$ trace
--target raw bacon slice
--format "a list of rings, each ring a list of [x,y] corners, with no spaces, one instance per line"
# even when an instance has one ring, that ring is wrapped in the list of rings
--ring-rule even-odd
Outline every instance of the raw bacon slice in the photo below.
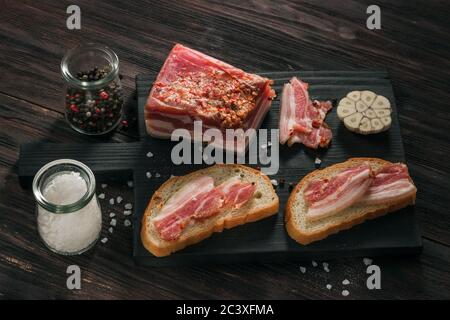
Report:
[[[206,176],[201,176],[180,188],[177,192],[172,195],[165,204],[158,216],[154,218],[154,222],[157,223],[163,219],[166,215],[172,212],[185,205],[187,201],[198,196],[203,193],[210,191],[214,189],[214,181],[212,177]]]
[[[160,214],[153,219],[153,223],[160,235],[162,239],[169,241],[178,239],[186,226],[190,223],[195,223],[195,220],[204,219],[211,217],[217,214],[222,210],[233,208],[235,209],[240,207],[251,199],[256,188],[253,184],[243,182],[237,177],[231,178],[216,187],[211,187],[211,177],[201,177],[181,188],[175,195],[169,199],[162,209]],[[193,189],[198,188],[199,190]]]
[[[147,131],[150,135],[160,138],[170,138],[172,131],[178,128],[187,129],[192,134],[194,127],[194,121],[202,121],[202,131],[211,128],[216,128],[225,133],[225,129],[258,129],[265,115],[268,111],[275,93],[271,86],[272,80],[253,74],[247,73],[242,70],[199,52],[176,43],[169,54],[150,92],[145,108],[145,115]]]
[[[316,149],[319,147],[327,147],[332,139],[332,132],[324,120],[327,113],[332,107],[331,101],[322,102],[316,100],[310,101],[308,91],[308,84],[295,77],[293,77],[288,84],[285,84],[282,92],[280,118],[279,126],[280,130],[280,143],[285,145],[286,141],[289,147],[296,143],[301,143],[308,147]]]
[[[371,167],[367,164],[363,164],[358,166],[347,169],[339,173],[329,180],[325,179],[312,181],[305,190],[304,195],[308,208],[306,217],[309,221],[313,221],[331,216],[349,207],[355,203],[366,193],[372,182],[372,172]]]
[[[408,198],[415,194],[417,190],[410,177],[406,165],[399,163],[395,163],[383,167],[377,172],[374,179],[365,196],[360,199],[359,202],[364,205],[371,205],[384,204],[390,202]]]

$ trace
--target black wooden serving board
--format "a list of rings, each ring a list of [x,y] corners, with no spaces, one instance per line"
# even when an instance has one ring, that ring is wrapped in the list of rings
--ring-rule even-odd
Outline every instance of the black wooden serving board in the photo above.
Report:
[[[353,90],[371,90],[388,98],[393,108],[392,125],[389,131],[375,135],[367,136],[358,135],[348,131],[340,122],[334,109],[328,114],[326,121],[333,131],[333,139],[330,148],[316,152],[299,145],[291,147],[280,146],[280,170],[272,179],[286,178],[285,186],[276,188],[280,201],[280,210],[278,215],[216,234],[200,243],[163,258],[156,258],[143,247],[140,238],[141,218],[150,197],[161,184],[172,175],[182,175],[200,168],[205,165],[173,165],[170,157],[171,151],[176,142],[149,137],[146,133],[143,115],[145,102],[156,75],[137,75],[136,82],[138,100],[140,143],[63,145],[53,144],[28,144],[20,146],[19,175],[23,182],[28,181],[44,163],[59,158],[72,158],[85,162],[97,174],[112,171],[125,174],[133,172],[135,195],[133,236],[134,246],[133,255],[137,263],[154,266],[213,263],[227,263],[251,261],[277,261],[281,259],[327,259],[339,257],[411,254],[421,251],[421,238],[414,211],[414,207],[410,207],[341,232],[326,239],[306,246],[301,245],[289,238],[284,227],[284,207],[289,195],[288,182],[297,183],[300,179],[315,168],[314,162],[317,155],[322,159],[321,168],[344,161],[350,157],[377,157],[392,161],[405,161],[402,141],[393,91],[387,71],[291,71],[261,73],[275,81],[274,88],[279,96],[283,85],[294,75],[309,83],[310,98],[322,100],[330,99],[335,102]],[[278,95],[263,123],[261,128],[278,128],[279,97]],[[155,155],[150,158],[145,157],[149,150]],[[151,172],[153,177],[148,179],[145,172]],[[156,179],[156,172],[162,176]]]

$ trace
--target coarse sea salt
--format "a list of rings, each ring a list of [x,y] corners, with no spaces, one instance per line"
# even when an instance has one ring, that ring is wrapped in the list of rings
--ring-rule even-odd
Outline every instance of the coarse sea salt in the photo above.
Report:
[[[156,179],[157,178],[161,177],[161,174],[157,173],[155,175]]]
[[[127,219],[124,221],[124,226],[127,227],[131,225],[131,221]]]
[[[46,244],[53,249],[60,252],[73,253],[83,250],[96,241],[101,230],[102,218],[101,211],[96,198],[95,195],[86,206],[76,211],[69,213],[51,213],[38,205],[38,218],[37,216],[39,234]],[[58,205],[66,205],[74,203],[81,199],[87,193],[87,186],[85,181],[78,172],[65,172],[54,176],[51,181],[47,184],[42,193],[46,200],[51,203]]]
[[[119,205],[123,200],[124,199],[120,196],[117,196],[116,201]]]
[[[132,188],[133,186],[133,181],[130,180],[128,181],[127,182],[128,187]]]
[[[98,198],[101,199],[105,199],[105,195],[106,194],[102,193],[100,194],[99,194]]]
[[[110,222],[111,227],[112,226],[116,226],[117,220],[116,219],[112,219]]]
[[[149,172],[146,172],[146,176],[147,178],[151,178],[152,176],[153,175]]]
[[[109,201],[110,205],[114,205],[114,198],[111,198]]]
[[[115,215],[115,213],[114,212],[110,212],[109,217],[113,218]]]
[[[331,290],[332,286],[331,284],[327,284],[326,287],[328,290]]]
[[[153,157],[153,153],[149,151],[146,155],[146,157],[151,158],[149,157]]]
[[[317,267],[318,265],[316,261],[312,260],[312,265],[313,267]]]
[[[342,284],[345,285],[351,284],[350,283],[348,279],[344,279],[346,280],[343,280]]]
[[[130,203],[126,203],[128,204],[125,204],[124,208],[127,210],[131,210],[132,208],[132,204]]]
[[[302,274],[306,273],[306,268],[302,266],[300,266],[300,269],[301,273],[304,273]]]
[[[101,183],[101,188],[104,188],[102,189],[107,188],[107,184],[103,183],[102,185]]]
[[[349,291],[347,290],[343,290],[342,293],[343,296],[348,296],[349,295]]]
[[[324,271],[328,273],[330,271],[329,268],[329,264],[325,262],[323,262],[323,267]]]
[[[368,266],[372,264],[373,260],[369,258],[363,258],[363,261],[366,266]]]
[[[124,210],[123,214],[126,216],[128,216],[132,214],[132,211],[130,210]]]

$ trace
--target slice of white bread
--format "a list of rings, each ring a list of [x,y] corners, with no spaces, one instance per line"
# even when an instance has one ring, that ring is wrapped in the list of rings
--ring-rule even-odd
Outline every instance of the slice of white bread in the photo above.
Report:
[[[259,220],[278,213],[279,207],[279,200],[277,195],[269,178],[258,170],[241,165],[233,164],[218,164],[207,168],[196,171],[184,176],[170,178],[154,193],[147,207],[142,219],[141,238],[144,247],[154,255],[160,257],[169,255],[174,252],[201,241],[206,238],[210,237],[214,232],[222,232],[224,228],[229,229],[242,224]],[[255,183],[256,189],[252,198],[240,208],[226,210],[213,217],[187,225],[178,239],[173,241],[168,241],[161,239],[151,220],[158,215],[161,209],[169,198],[184,185],[193,179],[203,175],[207,175],[213,178],[216,186],[228,179],[234,176],[239,176],[241,181]]]
[[[306,187],[310,181],[325,178],[330,178],[341,171],[347,168],[353,167],[366,162],[371,166],[374,172],[390,162],[376,158],[351,158],[345,162],[336,164],[320,170],[315,170],[304,177],[293,190],[287,202],[285,219],[287,232],[293,239],[300,243],[305,245],[325,238],[332,234],[348,229],[363,222],[368,219],[372,219],[400,209],[415,203],[416,193],[404,198],[378,205],[365,206],[356,204],[344,210],[336,215],[315,221],[307,221],[305,217],[307,209],[303,194]]]

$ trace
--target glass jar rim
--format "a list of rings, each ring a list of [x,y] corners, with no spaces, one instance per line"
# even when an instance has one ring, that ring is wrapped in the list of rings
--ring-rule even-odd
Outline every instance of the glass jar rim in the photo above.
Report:
[[[71,159],[61,159],[52,161],[40,168],[33,179],[32,188],[35,199],[40,206],[49,212],[61,214],[70,213],[79,210],[89,203],[95,194],[96,183],[94,174],[90,168],[81,162]],[[85,174],[87,178],[87,189],[84,195],[74,202],[69,204],[61,205],[55,204],[47,200],[41,191],[41,184],[45,174],[49,170],[55,167],[69,165],[76,168]]]
[[[61,73],[64,79],[71,84],[84,89],[91,89],[101,87],[109,83],[115,79],[118,75],[119,69],[119,59],[117,55],[113,50],[106,46],[99,45],[94,43],[85,43],[87,44],[82,44],[67,51],[62,60],[61,61]],[[111,66],[111,70],[104,78],[94,81],[83,81],[79,79],[70,71],[69,66],[69,60],[86,50],[95,50],[103,52],[108,58],[110,68]]]

